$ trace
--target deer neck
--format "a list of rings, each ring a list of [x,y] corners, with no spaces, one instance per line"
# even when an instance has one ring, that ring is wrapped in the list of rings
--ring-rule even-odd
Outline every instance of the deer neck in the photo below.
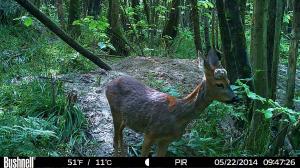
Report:
[[[203,80],[189,95],[179,101],[181,101],[181,110],[176,111],[176,116],[181,123],[187,123],[196,118],[197,118],[197,116],[200,112],[204,111],[204,109],[210,105],[213,100],[207,93],[207,87],[206,80]]]

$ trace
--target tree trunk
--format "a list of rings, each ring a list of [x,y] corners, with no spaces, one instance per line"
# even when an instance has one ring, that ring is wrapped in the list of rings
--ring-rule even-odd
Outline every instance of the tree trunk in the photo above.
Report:
[[[211,24],[212,22],[211,31],[211,43],[213,48],[216,48],[215,43],[215,28],[216,30],[215,21],[215,15],[216,15],[214,10],[213,8],[211,15],[212,13],[212,17]]]
[[[218,16],[221,39],[221,43],[224,57],[223,55],[223,58],[224,64],[228,73],[228,76],[230,81],[234,81],[237,79],[238,73],[237,68],[234,61],[233,62],[234,59],[230,53],[231,47],[231,39],[230,32],[229,30],[227,20],[226,22],[225,9],[224,4],[222,0],[217,0],[216,3],[217,12]]]
[[[44,14],[41,12],[35,7],[27,0],[16,0],[17,4],[18,3],[26,9],[26,10],[40,21],[54,33],[64,41],[70,46],[85,57],[87,58],[101,68],[105,69],[106,70],[111,70],[111,68],[106,64],[102,61],[96,56],[84,48],[70,37],[51,20]]]
[[[197,0],[192,0],[190,1],[191,3],[192,8],[191,15],[191,16],[193,24],[194,36],[194,42],[196,50],[197,55],[199,51],[201,53],[203,52],[202,49],[201,39],[200,30],[199,15],[199,11],[197,5]]]
[[[41,5],[41,0],[32,0],[33,4],[39,9]]]
[[[294,104],[295,86],[296,69],[297,61],[298,49],[300,37],[300,1],[298,0],[294,0],[293,18],[293,22],[290,48],[289,49],[288,68],[288,75],[286,96],[286,100],[285,105],[290,108],[294,108]]]
[[[216,49],[220,50],[219,49],[219,30],[218,23],[218,19],[216,19],[216,26],[215,31],[216,29],[215,34],[216,42],[215,40]]]
[[[184,8],[190,5],[187,4],[191,3],[189,1],[191,0],[181,0],[181,6],[185,7],[183,8],[182,8],[181,12],[179,16],[180,16],[180,24],[182,27],[189,28],[190,26],[191,21],[190,20],[190,9],[188,8]]]
[[[93,16],[96,20],[100,14],[101,6],[101,0],[88,0],[87,12],[89,16]]]
[[[240,11],[241,19],[244,27],[245,24],[245,22],[246,10],[247,0],[239,0]]]
[[[148,0],[143,0],[144,11],[146,16],[146,19],[149,25],[151,24],[150,21],[150,10],[149,5],[147,1]]]
[[[135,23],[139,22],[140,18],[139,19],[139,15],[138,11],[139,13],[138,8],[139,4],[139,0],[132,0],[132,7],[134,11],[134,15],[133,16]]]
[[[204,24],[204,34],[205,46],[206,54],[207,54],[211,47],[209,33],[209,23],[208,18],[207,16],[203,16]]]
[[[180,9],[179,11],[180,0],[173,0],[172,5],[168,19],[168,20],[164,28],[162,35],[163,37],[166,36],[170,37],[172,41],[175,37],[176,37],[178,32],[179,19]]]
[[[246,78],[250,78],[252,73],[251,71],[251,67],[249,62],[247,54],[246,41],[243,23],[242,22],[240,14],[239,5],[237,1],[229,0],[225,0],[225,6],[228,16],[227,18],[229,30],[231,35],[231,53],[234,59],[230,61],[235,61],[236,66],[238,74],[237,78],[242,78],[242,79]],[[232,79],[234,80],[230,82],[234,82],[233,83],[238,79]]]
[[[119,18],[120,12],[120,1],[118,0],[109,0],[108,18],[110,26],[109,33],[110,39],[112,44],[116,50],[117,54],[119,55],[128,56],[129,54],[129,49],[126,44],[127,44],[127,41],[124,36],[123,33],[120,23],[120,16]]]
[[[81,12],[80,7],[81,9],[80,4],[80,0],[70,0],[69,7],[68,25],[68,29],[72,37],[77,38],[80,34],[81,33],[80,26],[78,25],[73,25],[73,23],[75,20],[79,20],[80,18],[80,14]]]
[[[275,26],[274,39],[273,56],[271,74],[271,82],[270,80],[271,85],[270,89],[271,94],[271,98],[272,100],[276,100],[277,81],[278,73],[278,69],[280,45],[281,34],[283,17],[285,3],[281,0],[276,0],[276,13]]]
[[[263,97],[267,97],[268,95],[267,65],[267,12],[268,0],[254,0],[253,26],[252,32],[251,47],[251,51],[254,73],[254,87],[255,93]],[[251,123],[250,124],[249,132],[248,136],[246,140],[246,145],[245,147],[249,150],[254,151],[260,153],[266,151],[270,136],[269,126],[269,122],[265,120],[263,113],[259,112],[258,110],[263,108],[263,104],[259,101],[255,101],[254,104]]]
[[[65,18],[63,5],[62,0],[57,0],[56,2],[57,14],[59,22],[62,28],[64,29],[66,28],[65,23]]]
[[[268,12],[267,37],[267,69],[268,81],[272,81],[271,80],[272,76],[271,76],[273,57],[274,37],[275,29],[276,10],[276,4],[277,0],[270,0],[269,3]],[[271,82],[268,82],[269,86],[267,86],[271,89],[271,85],[272,86]],[[268,97],[269,98],[271,98],[271,90],[270,91]]]

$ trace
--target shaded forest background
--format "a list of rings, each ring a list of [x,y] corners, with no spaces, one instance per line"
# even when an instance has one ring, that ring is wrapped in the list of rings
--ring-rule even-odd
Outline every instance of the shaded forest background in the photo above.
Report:
[[[195,59],[206,54],[211,47],[221,52],[221,60],[228,73],[231,83],[242,100],[239,104],[231,106],[219,103],[214,104],[194,123],[187,140],[178,140],[170,147],[168,155],[177,156],[187,155],[198,156],[252,156],[256,155],[279,156],[300,156],[299,110],[300,92],[296,80],[300,63],[299,52],[300,28],[300,1],[296,0],[168,0],[164,1],[150,0],[30,0],[0,0],[0,91],[0,155],[79,156],[94,155],[85,151],[84,148],[95,148],[97,144],[87,133],[88,123],[82,110],[76,102],[76,94],[64,92],[63,81],[56,78],[61,74],[90,72],[98,67],[109,70],[111,65],[129,57],[145,56],[172,59]],[[224,120],[218,116],[230,116],[241,133],[227,141],[225,133],[217,127]],[[285,97],[279,101],[278,82],[278,70],[281,66],[286,69],[286,80],[283,84]],[[162,90],[179,97],[180,87]],[[151,78],[158,88],[160,82]],[[32,10],[25,6],[30,2]],[[29,14],[22,6],[27,8]],[[39,12],[46,14],[40,16]]]

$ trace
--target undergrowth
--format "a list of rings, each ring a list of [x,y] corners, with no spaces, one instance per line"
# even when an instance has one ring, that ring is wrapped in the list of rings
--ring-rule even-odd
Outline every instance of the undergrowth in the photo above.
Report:
[[[0,156],[66,156],[73,155],[74,151],[78,152],[78,147],[90,141],[86,138],[85,131],[87,128],[87,121],[80,108],[75,105],[68,104],[67,99],[63,94],[62,85],[57,85],[57,94],[55,104],[51,101],[52,87],[48,82],[38,80],[35,80],[24,83],[1,87],[0,102],[0,139],[1,149]]]
[[[96,68],[92,63],[81,56],[62,41],[56,38],[50,33],[39,28],[40,25],[25,28],[23,25],[6,26],[0,26],[1,37],[0,35],[0,91],[0,156],[79,156],[92,155],[85,147],[97,145],[86,136],[87,122],[86,118],[80,108],[77,104],[68,104],[66,93],[64,93],[63,84],[57,80],[53,86],[50,80],[51,76],[72,72],[85,72]]]

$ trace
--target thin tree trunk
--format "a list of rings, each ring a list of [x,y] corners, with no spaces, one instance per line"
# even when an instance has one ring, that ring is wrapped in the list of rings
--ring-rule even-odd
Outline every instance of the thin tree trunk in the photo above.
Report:
[[[254,87],[255,93],[263,97],[267,97],[268,95],[267,65],[267,18],[268,0],[254,0],[253,27],[252,31],[251,48],[251,52],[254,72]],[[255,101],[254,104],[252,116],[248,136],[246,140],[245,147],[249,150],[254,151],[260,153],[266,151],[270,136],[269,126],[269,122],[264,119],[264,114],[258,111],[258,110],[263,108],[263,104],[259,101]]]
[[[191,3],[192,8],[191,15],[191,16],[193,24],[194,36],[194,42],[196,50],[197,55],[199,51],[201,53],[203,52],[202,49],[201,39],[200,30],[199,15],[199,11],[197,5],[197,0],[192,0],[190,1]]]
[[[35,6],[39,9],[41,5],[41,0],[31,0]]]
[[[208,17],[206,16],[203,17],[204,23],[204,35],[205,45],[205,49],[206,51],[204,52],[208,53],[208,51],[209,51],[211,47],[209,33],[209,26]]]
[[[97,19],[100,14],[101,6],[101,0],[88,0],[87,10],[87,14],[90,16],[92,16]]]
[[[150,41],[149,39],[150,43],[150,45],[149,45],[151,49],[153,49],[157,43],[154,41],[156,41],[156,37],[158,28],[158,22],[157,24],[158,18],[158,11],[157,13],[156,8],[159,4],[159,0],[151,0],[150,3],[151,8],[150,9],[149,20],[150,28],[148,32],[150,39],[149,37]],[[151,50],[151,55],[154,55],[155,50]]]
[[[231,43],[232,41],[231,48],[231,53],[234,59],[230,61],[235,61],[237,70],[238,70],[238,78],[242,78],[242,79],[246,78],[250,78],[252,76],[251,67],[248,58],[247,53],[245,33],[243,23],[242,23],[240,14],[239,5],[237,1],[229,0],[225,0],[225,7],[228,15],[227,19],[230,32],[231,36]],[[235,78],[232,82],[234,83],[236,80]]]
[[[284,122],[283,123],[281,127],[281,130],[279,131],[272,144],[266,153],[266,155],[270,157],[275,156],[277,156],[278,153],[280,148],[282,148],[284,144],[285,138],[286,140],[286,135],[288,134],[289,126],[290,125]]]
[[[272,81],[271,80],[272,76],[271,75],[273,59],[274,40],[275,26],[276,13],[277,9],[276,8],[276,4],[277,0],[270,0],[269,3],[268,12],[267,37],[267,69],[268,81]],[[272,85],[271,82],[269,82],[269,87],[271,90]],[[269,98],[271,98],[271,92],[270,90],[268,97]]]
[[[168,20],[164,28],[162,35],[163,37],[166,36],[170,37],[172,40],[176,37],[178,32],[179,19],[180,9],[179,11],[180,0],[173,0],[171,10],[170,8],[170,13],[168,19]]]
[[[112,44],[116,50],[117,54],[119,55],[128,56],[129,54],[129,50],[127,45],[127,41],[124,36],[123,33],[120,23],[120,16],[119,18],[120,12],[120,1],[118,0],[109,0],[108,18],[110,26],[109,33],[110,39]]]
[[[64,41],[70,46],[85,57],[87,58],[101,68],[105,69],[106,70],[111,70],[111,67],[102,61],[96,56],[89,51],[85,49],[79,44],[75,41],[69,36],[61,29],[51,20],[44,14],[41,12],[27,0],[16,0],[17,4],[18,3],[26,9],[26,10],[40,21],[54,33]]]
[[[285,3],[281,0],[276,0],[276,12],[275,27],[274,38],[273,57],[272,63],[271,78],[271,82],[270,80],[271,86],[271,98],[272,100],[276,100],[277,81],[278,73],[278,69],[280,45],[281,34],[283,17]]]
[[[300,1],[298,0],[294,0],[293,19],[293,27],[292,31],[291,42],[289,50],[288,69],[288,75],[287,73],[288,78],[287,82],[286,99],[285,105],[290,108],[294,108],[294,104],[295,86],[296,69],[298,52],[300,36]]]
[[[144,9],[146,17],[146,19],[149,25],[151,25],[150,18],[150,10],[149,5],[147,1],[148,0],[143,0]]]
[[[222,0],[217,0],[216,3],[217,12],[218,16],[219,24],[221,39],[221,43],[224,57],[223,58],[224,64],[228,73],[228,76],[230,81],[234,81],[236,80],[238,75],[237,72],[237,68],[234,61],[233,62],[234,59],[230,53],[231,47],[231,39],[230,32],[229,30],[227,20],[226,22],[225,9],[224,4]]]
[[[76,20],[80,19],[80,11],[81,13],[80,7],[81,9],[80,4],[80,0],[70,0],[69,7],[68,25],[68,29],[72,37],[77,38],[81,33],[80,26],[78,25],[73,25],[73,22]]]
[[[58,0],[56,1],[57,13],[59,22],[62,28],[64,29],[66,28],[65,19],[64,10],[62,0]]]
[[[140,0],[132,0],[132,8],[134,9],[134,13],[133,17],[136,24],[140,19],[138,11],[139,1]]]
[[[216,29],[215,34],[215,39],[216,37],[215,41],[216,49],[220,50],[219,49],[219,30],[218,23],[218,19],[216,19],[216,26],[215,31]]]
[[[216,16],[214,9],[212,11],[212,17],[211,24],[212,22],[211,31],[211,43],[213,48],[217,47],[215,45],[215,28],[216,30],[215,21],[215,14]]]
[[[246,11],[247,0],[238,0],[240,1],[239,4],[240,8],[240,12],[241,18],[243,25],[245,25],[245,21]]]

